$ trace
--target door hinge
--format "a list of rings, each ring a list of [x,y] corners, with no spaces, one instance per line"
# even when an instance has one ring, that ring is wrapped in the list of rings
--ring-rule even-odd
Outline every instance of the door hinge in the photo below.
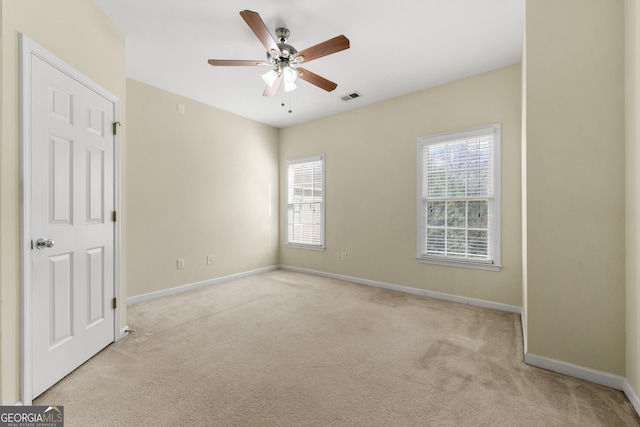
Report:
[[[117,298],[113,298],[112,301],[112,309],[114,309],[114,311],[117,307]]]
[[[112,222],[116,222],[117,220],[117,213],[116,211],[112,211],[112,215],[111,216]]]
[[[117,135],[117,130],[118,126],[122,125],[121,124],[120,122],[114,122],[113,125],[113,134],[114,136]]]

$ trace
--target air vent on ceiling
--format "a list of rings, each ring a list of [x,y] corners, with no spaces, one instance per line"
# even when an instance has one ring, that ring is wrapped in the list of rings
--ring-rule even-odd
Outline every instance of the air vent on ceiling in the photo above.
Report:
[[[347,95],[341,97],[342,100],[345,101],[349,101],[353,99],[358,98],[362,96],[359,92],[354,92]]]

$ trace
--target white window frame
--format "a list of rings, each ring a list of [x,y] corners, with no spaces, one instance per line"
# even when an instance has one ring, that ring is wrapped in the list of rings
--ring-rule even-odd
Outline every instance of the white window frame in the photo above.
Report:
[[[501,242],[500,231],[501,227],[500,216],[501,205],[500,200],[501,188],[500,161],[501,131],[500,123],[486,126],[452,132],[421,137],[417,139],[417,240],[416,258],[419,262],[424,263],[496,271],[501,270]],[[493,197],[483,198],[489,200],[490,218],[488,230],[489,259],[475,259],[465,258],[449,255],[435,255],[423,253],[423,243],[426,239],[426,227],[425,202],[428,198],[423,196],[424,191],[423,149],[427,146],[446,143],[479,136],[489,135],[493,133]],[[438,200],[445,200],[448,198],[442,198]]]
[[[326,170],[325,165],[325,154],[316,155],[289,159],[286,162],[285,180],[286,202],[285,227],[286,227],[286,238],[285,247],[294,248],[325,251],[325,202],[326,198],[325,183]],[[291,192],[289,179],[290,171],[290,167],[294,165],[298,165],[302,163],[316,162],[320,161],[322,165],[322,178],[321,182],[322,198],[321,202],[320,238],[319,244],[312,244],[296,242],[292,242],[289,233],[290,208],[292,205],[290,198]]]

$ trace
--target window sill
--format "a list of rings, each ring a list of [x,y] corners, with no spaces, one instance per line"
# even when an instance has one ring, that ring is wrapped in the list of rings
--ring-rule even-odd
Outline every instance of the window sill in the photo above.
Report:
[[[477,262],[461,260],[449,259],[442,258],[438,257],[418,257],[417,260],[419,263],[440,265],[452,267],[458,267],[463,268],[476,269],[488,271],[500,271],[503,265],[489,263]]]
[[[317,246],[301,244],[291,243],[287,243],[286,242],[285,247],[295,249],[302,249],[316,251],[325,251],[325,247],[323,246]]]

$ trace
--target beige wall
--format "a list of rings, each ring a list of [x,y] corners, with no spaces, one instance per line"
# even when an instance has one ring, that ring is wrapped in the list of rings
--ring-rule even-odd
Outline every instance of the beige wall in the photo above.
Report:
[[[125,37],[91,0],[59,0],[55,1],[27,0],[2,0],[1,6],[2,31],[1,40],[2,62],[2,80],[0,86],[1,101],[0,176],[0,264],[1,328],[0,332],[1,370],[1,400],[3,404],[14,404],[20,399],[19,382],[20,366],[19,339],[20,311],[19,290],[19,66],[18,34],[23,33],[95,81],[120,98],[123,118],[125,113]],[[126,146],[123,132],[122,143]],[[126,290],[126,282],[121,284]]]
[[[520,65],[515,65],[480,75],[281,130],[280,147],[280,192],[284,194],[284,163],[288,158],[321,153],[326,153],[326,251],[321,252],[284,247],[285,215],[281,214],[280,233],[280,260],[282,264],[492,301],[521,306],[521,264],[520,111]],[[416,262],[416,139],[421,136],[475,127],[502,122],[502,271],[495,272],[422,264]],[[341,251],[348,251],[348,262],[341,261]],[[281,212],[285,212],[286,199],[280,201]]]
[[[127,240],[129,297],[278,264],[278,130],[133,80],[127,80],[128,111],[126,125],[128,133],[127,169],[128,183],[126,191],[128,233]],[[185,260],[185,268],[178,270],[175,265],[178,258]],[[178,102],[184,104],[185,114],[178,113]],[[206,265],[207,255],[213,255],[213,264]]]
[[[623,0],[539,0],[526,3],[526,64],[527,224],[528,230],[527,325],[528,351],[533,354],[619,375],[625,375],[625,318],[624,149]]]
[[[625,0],[626,46],[626,86],[625,90],[626,96],[626,234],[627,238],[626,243],[626,373],[628,381],[636,393],[640,393],[640,226],[640,98],[640,30],[638,26],[640,22],[640,7],[637,0]]]

